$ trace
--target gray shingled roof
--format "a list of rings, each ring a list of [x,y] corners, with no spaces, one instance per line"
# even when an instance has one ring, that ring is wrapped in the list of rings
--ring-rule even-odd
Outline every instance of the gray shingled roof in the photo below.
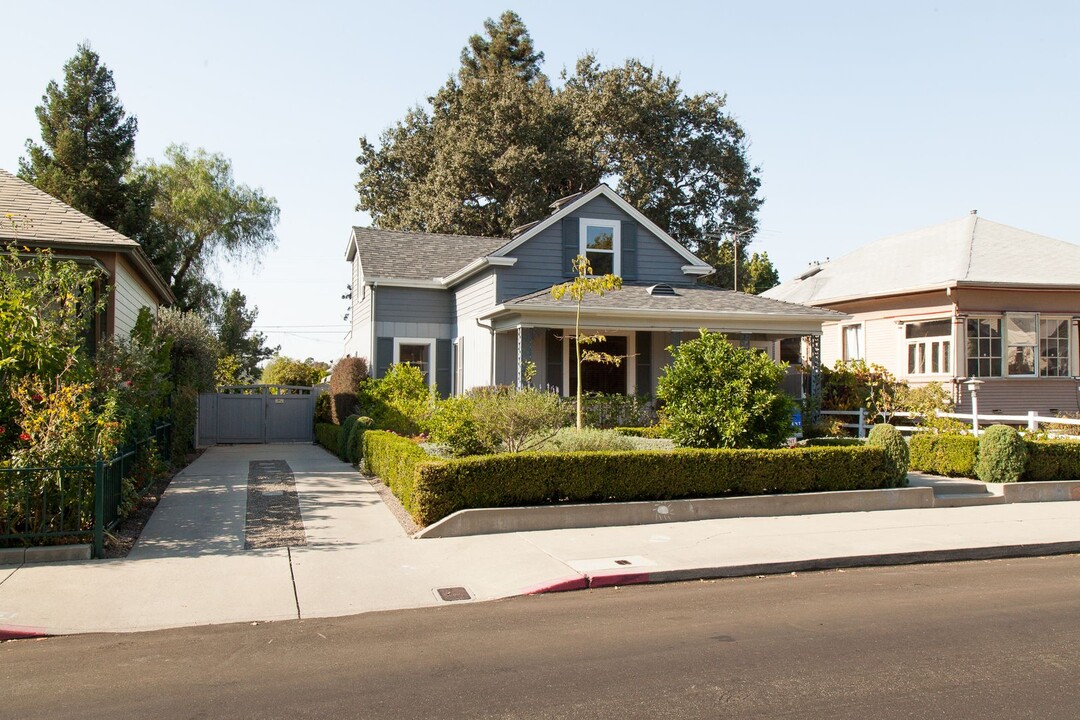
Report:
[[[50,195],[0,168],[0,241],[15,241],[31,243],[82,245],[97,247],[138,248],[138,243],[96,221]],[[12,220],[16,223],[13,229]]]
[[[767,297],[817,305],[853,298],[879,296],[961,284],[1016,284],[1034,286],[1080,286],[1080,246],[1011,227],[971,214],[957,220],[885,238],[868,244],[840,258],[824,264],[818,272],[788,281],[764,293]]]
[[[791,316],[802,316],[825,319],[835,319],[845,317],[842,313],[731,291],[705,286],[673,286],[676,296],[652,295],[647,290],[653,284],[627,283],[620,290],[607,293],[603,298],[588,294],[583,300],[582,307],[593,309],[614,309],[657,311],[693,311],[725,315],[740,314]],[[557,302],[546,289],[509,300],[505,304],[509,307],[529,307],[533,308],[572,307],[574,302],[567,296]]]
[[[365,276],[369,278],[430,279],[448,276],[478,258],[486,256],[509,241],[505,238],[499,238],[387,230],[361,227],[354,227],[353,231]]]

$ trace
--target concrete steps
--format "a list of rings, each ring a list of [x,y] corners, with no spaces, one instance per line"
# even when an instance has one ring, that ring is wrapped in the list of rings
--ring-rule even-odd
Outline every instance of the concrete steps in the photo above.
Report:
[[[1003,495],[986,492],[978,493],[957,493],[944,493],[940,495],[935,493],[934,504],[935,507],[953,507],[976,506],[1005,504],[1006,499]]]
[[[934,507],[953,507],[976,506],[1004,504],[1006,500],[1001,486],[989,485],[974,479],[962,478],[949,478],[919,473],[910,473],[908,486],[932,488],[934,495]]]

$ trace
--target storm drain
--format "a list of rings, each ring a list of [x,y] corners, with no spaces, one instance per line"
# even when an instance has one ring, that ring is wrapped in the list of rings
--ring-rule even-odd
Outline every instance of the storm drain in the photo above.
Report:
[[[439,598],[446,602],[452,602],[469,600],[473,598],[465,587],[446,587],[444,588],[437,588],[435,591]]]
[[[247,487],[247,506],[245,528],[245,549],[263,549],[306,545],[306,536],[292,470],[286,461],[282,460],[249,461],[249,471]]]

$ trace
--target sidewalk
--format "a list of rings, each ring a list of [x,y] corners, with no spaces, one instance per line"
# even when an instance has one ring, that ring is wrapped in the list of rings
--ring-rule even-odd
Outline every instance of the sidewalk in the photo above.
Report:
[[[409,539],[373,489],[350,467],[314,445],[215,447],[176,477],[137,544],[127,559],[0,568],[0,635],[122,632],[191,625],[320,617],[445,604],[435,590],[461,586],[477,601],[546,590],[875,564],[1080,551],[1080,501],[730,519],[420,540]],[[248,461],[285,460],[293,470],[307,538],[304,546],[266,550],[243,550]]]

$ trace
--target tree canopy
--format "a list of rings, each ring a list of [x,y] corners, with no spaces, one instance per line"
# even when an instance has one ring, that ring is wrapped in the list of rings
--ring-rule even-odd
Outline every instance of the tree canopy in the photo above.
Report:
[[[709,233],[739,231],[741,263],[749,262],[745,248],[757,227],[757,212],[761,204],[759,170],[750,163],[745,132],[726,108],[726,97],[714,92],[686,95],[679,80],[634,58],[617,67],[603,68],[592,54],[585,54],[557,89],[542,71],[543,53],[537,50],[521,18],[511,11],[484,23],[484,34],[471,36],[462,52],[458,69],[425,105],[410,108],[403,119],[382,133],[377,145],[361,137],[358,210],[369,212],[377,226],[392,229],[493,236],[508,236],[513,228],[544,217],[552,201],[605,181],[677,240],[712,263]],[[730,287],[731,273],[706,278],[707,282]],[[762,254],[757,263],[769,263]]]
[[[144,198],[126,180],[135,160],[135,141],[138,125],[136,117],[128,116],[117,94],[112,72],[102,62],[97,54],[85,43],[79,45],[75,55],[63,66],[64,77],[62,86],[54,80],[48,83],[40,105],[35,110],[41,132],[41,144],[26,140],[27,157],[20,160],[20,177],[98,221],[125,234],[136,236],[142,229],[139,205]]]
[[[263,361],[273,356],[280,350],[280,346],[267,347],[265,334],[253,329],[258,315],[258,307],[248,308],[246,296],[236,288],[224,296],[219,314],[216,319],[217,337],[220,344],[222,361],[219,365],[219,380],[224,384],[256,383],[261,374],[258,365]]]

